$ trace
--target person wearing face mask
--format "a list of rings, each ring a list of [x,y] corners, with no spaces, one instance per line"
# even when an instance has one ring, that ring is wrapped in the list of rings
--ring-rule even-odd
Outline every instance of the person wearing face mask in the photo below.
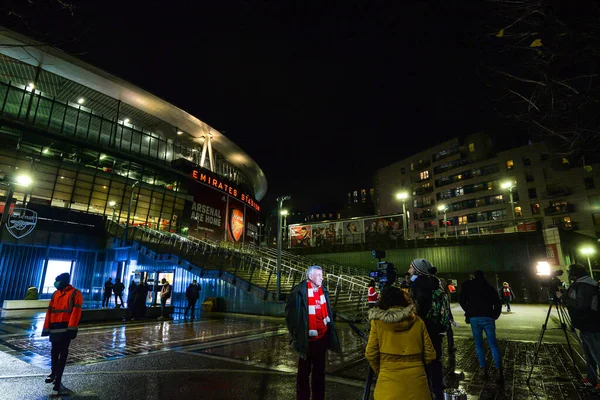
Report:
[[[62,384],[62,378],[66,363],[69,347],[71,340],[76,338],[82,311],[83,298],[81,292],[70,285],[70,277],[69,273],[64,273],[56,277],[54,285],[57,289],[52,296],[47,311],[42,333],[42,336],[48,336],[52,344],[51,357],[51,374],[46,377],[45,383],[54,383],[53,392],[53,396],[58,396],[66,390]]]
[[[338,337],[330,304],[328,291],[322,286],[323,272],[320,266],[315,265],[309,267],[307,273],[307,279],[296,286],[291,290],[286,308],[286,324],[292,339],[291,343],[299,355],[296,388],[296,400],[323,400],[325,396],[325,375],[326,355],[328,349],[337,352],[341,351]]]

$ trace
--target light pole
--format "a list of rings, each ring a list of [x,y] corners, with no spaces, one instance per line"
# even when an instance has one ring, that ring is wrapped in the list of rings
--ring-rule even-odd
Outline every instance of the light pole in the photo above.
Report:
[[[444,213],[444,217],[443,224],[444,222],[445,231],[444,229],[445,238],[447,238],[447,211],[448,209],[446,205],[439,205],[437,210]]]
[[[286,245],[289,241],[289,236],[287,230],[287,216],[289,215],[289,211],[285,209],[282,209],[281,212],[283,223],[281,228],[282,230],[282,246],[285,241]]]
[[[404,191],[396,194],[397,199],[402,201],[403,213],[403,219],[404,237],[405,241],[409,240],[408,223],[406,212],[406,201],[408,198],[408,192]]]
[[[281,264],[282,242],[282,206],[284,201],[291,199],[291,196],[284,196],[277,198],[277,255],[277,262],[276,297],[277,301],[281,300],[280,299],[281,291]]]
[[[591,277],[593,278],[593,273],[591,265],[590,256],[591,255],[595,254],[595,248],[588,246],[580,249],[580,252],[586,256],[588,264],[590,276]]]
[[[513,222],[513,228],[516,233],[516,219],[514,207],[513,194],[513,190],[516,186],[514,181],[506,181],[501,184],[501,188],[503,189],[507,189],[509,192],[509,198],[512,216]]]
[[[140,182],[141,181],[137,180],[131,185],[131,190],[128,208],[126,223],[124,230],[124,234],[123,241],[126,246],[127,244],[127,235],[130,217],[132,204],[133,200],[133,195],[135,186],[137,186]]]
[[[258,226],[259,230],[258,235],[258,244],[260,247],[261,241],[261,233],[262,225],[259,221]]]
[[[1,219],[0,220],[0,229],[7,220],[10,209],[10,205],[14,194],[14,185],[28,187],[31,185],[32,181],[31,177],[24,175],[19,175],[14,177],[5,177],[5,179],[8,178],[7,181],[1,182],[1,184],[8,186],[8,190]]]

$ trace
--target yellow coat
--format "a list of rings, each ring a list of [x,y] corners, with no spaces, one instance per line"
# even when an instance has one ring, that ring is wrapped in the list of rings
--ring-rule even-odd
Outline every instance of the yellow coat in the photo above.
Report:
[[[376,308],[370,310],[371,329],[365,355],[371,366],[377,375],[377,382],[374,395],[376,400],[393,400],[397,399],[408,400],[431,400],[425,369],[425,366],[437,357],[424,323],[415,313],[415,306],[411,305],[405,308],[399,307],[393,307],[387,310]]]

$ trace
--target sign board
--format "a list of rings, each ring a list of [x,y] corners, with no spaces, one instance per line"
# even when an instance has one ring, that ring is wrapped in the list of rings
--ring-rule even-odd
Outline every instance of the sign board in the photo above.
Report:
[[[14,208],[9,215],[6,225],[6,229],[11,235],[17,239],[21,239],[31,233],[36,226],[38,219],[37,212],[24,208]]]

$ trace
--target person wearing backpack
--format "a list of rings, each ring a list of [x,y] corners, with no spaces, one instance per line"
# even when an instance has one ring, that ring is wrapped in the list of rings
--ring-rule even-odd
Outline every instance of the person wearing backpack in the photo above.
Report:
[[[459,299],[460,304],[465,312],[466,319],[466,323],[470,324],[475,343],[476,351],[480,367],[484,372],[484,379],[488,379],[489,370],[485,360],[485,350],[483,336],[484,330],[493,357],[496,370],[496,381],[501,384],[503,381],[502,361],[496,337],[495,320],[498,319],[502,311],[502,302],[495,288],[490,285],[486,280],[482,271],[478,270],[474,272],[474,279],[468,281],[463,284]]]
[[[443,336],[450,324],[450,309],[447,297],[438,278],[430,274],[429,270],[435,267],[427,260],[421,258],[413,260],[410,264],[408,272],[411,275],[409,280],[410,284],[409,294],[417,306],[417,315],[425,322],[426,328],[436,353],[436,357],[426,368],[429,385],[432,393],[436,399],[444,399],[443,392],[445,387],[442,364],[442,344]]]
[[[581,346],[586,360],[587,378],[587,382],[596,388],[596,390],[600,390],[600,383],[598,379],[598,365],[600,365],[600,317],[598,304],[599,300],[598,292],[599,288],[598,284],[593,278],[589,276],[585,267],[579,264],[574,264],[569,266],[568,276],[572,283],[565,295],[561,291],[556,292],[556,296],[565,304],[571,318],[572,325],[580,331]]]

